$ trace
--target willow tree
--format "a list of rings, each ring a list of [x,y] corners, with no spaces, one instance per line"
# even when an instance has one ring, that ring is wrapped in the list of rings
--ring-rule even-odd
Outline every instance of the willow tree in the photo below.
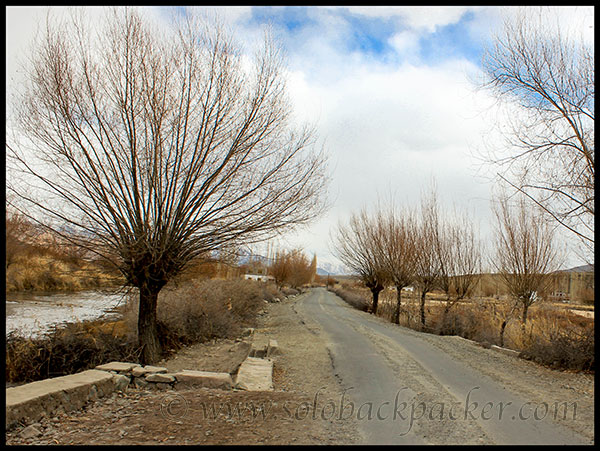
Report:
[[[139,293],[138,333],[142,363],[155,362],[161,355],[156,319],[157,296],[164,285],[194,260],[226,245],[258,242],[314,218],[322,212],[326,181],[323,152],[313,152],[314,134],[311,128],[295,126],[291,119],[292,108],[286,93],[284,64],[280,49],[268,36],[250,59],[216,21],[207,21],[184,15],[167,27],[154,24],[140,9],[116,8],[107,11],[105,22],[91,24],[79,10],[63,20],[48,19],[33,44],[26,72],[27,82],[15,98],[15,120],[19,131],[7,144],[8,190],[18,195],[17,208],[55,232],[112,262]]]
[[[416,281],[417,247],[417,224],[415,214],[408,208],[398,211],[390,207],[389,211],[380,210],[376,216],[375,223],[376,227],[375,242],[385,270],[389,276],[390,282],[396,287],[396,303],[392,317],[392,322],[399,324],[402,300],[402,290]]]
[[[539,294],[546,289],[551,281],[550,275],[559,269],[561,261],[561,255],[558,251],[556,241],[555,226],[549,222],[547,217],[540,208],[527,202],[525,198],[520,198],[516,205],[511,205],[507,197],[501,196],[494,206],[494,211],[497,221],[495,229],[495,247],[496,253],[492,261],[493,265],[505,284],[514,304],[520,306],[522,310],[522,325],[526,324],[529,307],[540,298]],[[502,326],[502,332],[506,324],[506,320]]]
[[[378,244],[378,233],[376,220],[363,209],[360,213],[351,215],[348,224],[340,223],[332,239],[333,251],[343,264],[347,266],[354,274],[358,275],[363,282],[372,293],[372,313],[377,314],[379,295],[389,282],[389,276],[386,269],[381,248]]]

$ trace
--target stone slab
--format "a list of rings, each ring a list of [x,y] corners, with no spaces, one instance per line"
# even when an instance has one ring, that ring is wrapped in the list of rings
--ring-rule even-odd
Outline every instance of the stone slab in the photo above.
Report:
[[[490,348],[494,350],[510,356],[519,357],[520,353],[520,351],[518,351],[506,348],[500,347],[496,345],[491,345]]]
[[[139,367],[140,365],[136,363],[122,362],[113,361],[108,363],[96,366],[95,369],[105,371],[127,372],[131,371],[134,367]]]
[[[268,342],[265,337],[255,337],[252,344],[248,355],[251,357],[261,358],[266,357],[267,353]]]
[[[272,377],[273,365],[272,360],[252,357],[248,357],[241,365],[237,374],[235,387],[239,389],[250,391],[273,391]]]
[[[167,368],[148,365],[142,367],[141,366],[135,367],[131,370],[131,375],[135,377],[140,377],[144,376],[148,374],[161,373],[167,373]]]
[[[162,383],[172,383],[176,382],[176,380],[175,376],[171,374],[161,373],[150,373],[145,376],[145,381],[149,382]]]
[[[196,387],[217,388],[229,390],[233,387],[233,382],[230,373],[222,373],[201,371],[189,370],[184,370],[174,374],[177,381],[176,387],[178,388],[192,386]]]

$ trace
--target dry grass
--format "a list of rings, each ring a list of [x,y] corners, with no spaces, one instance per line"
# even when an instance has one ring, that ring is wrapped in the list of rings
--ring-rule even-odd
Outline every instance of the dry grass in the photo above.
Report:
[[[112,286],[121,282],[115,274],[110,274],[91,264],[81,261],[70,261],[43,254],[34,254],[19,256],[6,270],[6,292],[33,291],[74,291]]]
[[[564,309],[550,304],[540,303],[531,307],[525,329],[518,315],[510,319],[505,329],[503,346],[520,351],[522,357],[556,368],[574,370],[593,371],[595,362],[594,355],[594,320],[573,314]],[[504,304],[496,299],[484,298],[470,299],[453,306],[445,316],[443,298],[440,293],[433,293],[426,298],[426,323],[424,331],[441,335],[456,335],[488,345],[500,345],[500,330],[503,319]],[[421,330],[418,300],[416,294],[403,294],[403,302],[400,318],[400,325],[417,330]],[[352,302],[347,299],[361,299],[370,306],[370,294],[368,289],[355,283],[345,283],[332,290],[350,304],[366,312],[363,303]],[[380,293],[377,315],[390,321],[396,304],[396,290],[386,289]]]

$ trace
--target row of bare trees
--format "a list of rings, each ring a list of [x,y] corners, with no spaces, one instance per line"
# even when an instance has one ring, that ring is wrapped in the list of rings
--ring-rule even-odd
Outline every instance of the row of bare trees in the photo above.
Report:
[[[419,208],[381,208],[370,215],[365,209],[351,216],[347,224],[340,224],[333,238],[333,247],[339,259],[362,280],[372,293],[372,313],[377,314],[379,295],[386,286],[394,286],[397,293],[396,303],[391,320],[398,324],[403,309],[402,298],[403,289],[410,286],[418,293],[421,328],[426,324],[426,295],[435,289],[445,293],[444,319],[453,306],[471,295],[482,273],[484,254],[477,227],[467,214],[443,214],[433,190],[430,195],[423,197]],[[504,196],[493,207],[496,214],[495,249],[489,260],[490,267],[500,275],[510,294],[511,314],[521,305],[523,325],[527,320],[528,308],[539,298],[538,294],[550,280],[548,275],[558,269],[559,257],[554,237],[554,228],[534,205],[528,205],[523,199],[516,205]],[[503,319],[508,322],[510,314]]]

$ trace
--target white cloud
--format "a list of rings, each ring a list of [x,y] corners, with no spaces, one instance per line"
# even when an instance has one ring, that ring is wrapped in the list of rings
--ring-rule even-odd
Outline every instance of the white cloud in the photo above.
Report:
[[[323,75],[313,73],[308,77],[300,71],[292,72],[289,88],[294,102],[301,108],[303,117],[317,119],[318,132],[330,156],[333,169],[331,191],[335,204],[331,211],[306,232],[297,233],[287,238],[290,246],[305,245],[307,251],[317,253],[323,261],[336,262],[328,247],[330,230],[336,226],[338,220],[346,220],[351,213],[393,194],[399,202],[416,205],[432,177],[436,179],[441,199],[448,205],[455,203],[459,208],[476,209],[476,217],[485,226],[489,221],[489,187],[475,179],[470,157],[477,139],[487,127],[483,116],[478,114],[483,94],[474,92],[465,77],[478,69],[465,60],[449,62],[435,66],[415,66],[407,64],[396,67],[365,65],[363,60],[345,63],[342,75],[332,84],[327,67],[322,68]]]
[[[402,54],[404,58],[409,57],[415,58],[418,54],[419,46],[419,36],[416,32],[407,30],[403,30],[395,34],[389,39],[389,43],[394,49],[398,54]]]
[[[377,56],[348,51],[345,42],[352,30],[348,22],[332,8],[311,9],[308,14],[315,22],[290,32],[282,27],[274,30],[287,48],[289,63],[288,87],[298,120],[312,122],[316,125],[320,144],[329,152],[332,177],[330,191],[334,205],[329,213],[308,228],[282,237],[281,244],[289,247],[302,245],[308,253],[317,253],[320,261],[338,264],[329,249],[329,233],[339,219],[346,220],[353,211],[391,194],[400,202],[416,204],[434,176],[442,203],[468,208],[481,223],[483,235],[489,234],[491,217],[489,208],[490,186],[478,178],[472,153],[486,141],[498,139],[489,133],[495,114],[481,114],[492,103],[485,93],[473,91],[470,81],[478,77],[479,68],[462,58],[421,65],[419,55],[419,36],[457,22],[468,9],[474,16],[465,25],[465,32],[477,42],[489,39],[490,30],[501,23],[501,9],[485,7],[350,7],[350,12],[358,15],[396,19],[397,30],[388,41],[400,57],[393,63],[378,60]],[[7,15],[7,92],[10,74],[16,75],[14,60],[31,34],[33,17],[39,16],[38,9],[8,7]],[[248,25],[251,11],[246,7],[216,7],[241,41],[254,41],[263,35],[256,25]],[[561,17],[572,29],[587,31],[593,24],[593,8],[561,11]],[[161,17],[161,10],[149,9],[156,18]]]
[[[463,14],[469,9],[468,7],[452,6],[369,6],[371,7],[362,6],[360,7],[349,7],[348,10],[352,13],[369,17],[391,18],[392,17],[401,19],[404,24],[412,29],[421,29],[430,32],[434,32],[436,28],[458,22]]]

